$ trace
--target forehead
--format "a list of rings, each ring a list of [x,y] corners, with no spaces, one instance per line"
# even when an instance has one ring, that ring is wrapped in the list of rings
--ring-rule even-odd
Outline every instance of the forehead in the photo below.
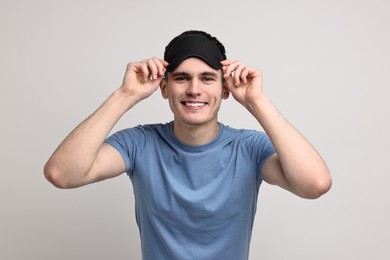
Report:
[[[217,70],[208,65],[207,63],[200,59],[195,57],[191,57],[186,59],[182,62],[179,65],[173,72],[173,73],[178,72],[183,72],[191,74],[197,74],[207,72],[211,72],[217,74],[221,73],[221,70]]]

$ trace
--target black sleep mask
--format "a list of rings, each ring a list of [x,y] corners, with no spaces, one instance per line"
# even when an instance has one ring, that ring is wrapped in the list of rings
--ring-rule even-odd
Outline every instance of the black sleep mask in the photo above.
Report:
[[[165,59],[169,64],[166,71],[170,72],[174,71],[181,62],[188,58],[193,57],[199,58],[206,62],[210,66],[215,69],[221,69],[220,61],[225,60],[221,52],[218,48],[213,42],[202,36],[196,35],[181,35],[174,44],[168,51],[165,55]]]

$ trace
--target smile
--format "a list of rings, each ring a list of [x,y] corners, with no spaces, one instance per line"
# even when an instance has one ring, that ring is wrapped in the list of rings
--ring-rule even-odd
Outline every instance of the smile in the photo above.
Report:
[[[183,102],[184,105],[188,107],[202,107],[206,105],[206,103],[200,102]]]

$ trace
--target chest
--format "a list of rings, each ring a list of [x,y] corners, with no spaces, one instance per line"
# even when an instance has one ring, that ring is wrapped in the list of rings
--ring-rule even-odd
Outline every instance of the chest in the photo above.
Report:
[[[245,153],[235,146],[230,145],[211,150],[196,152],[180,151],[167,147],[163,147],[146,149],[141,158],[137,160],[135,170],[132,179],[135,196],[140,209],[150,214],[182,216],[208,219],[212,216],[236,216],[246,210],[251,210],[256,203],[259,184],[257,177],[256,167],[249,161]]]

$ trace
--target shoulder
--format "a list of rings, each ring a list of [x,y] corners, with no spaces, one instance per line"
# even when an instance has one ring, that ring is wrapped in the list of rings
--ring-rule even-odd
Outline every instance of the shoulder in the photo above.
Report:
[[[122,135],[126,136],[133,135],[148,135],[155,134],[161,132],[169,131],[170,125],[170,123],[163,123],[165,124],[159,123],[161,124],[151,124],[139,125],[129,128],[127,128],[120,130],[113,134],[114,135]]]
[[[224,137],[223,138],[237,144],[238,146],[243,147],[251,154],[261,154],[261,155],[274,153],[274,148],[269,137],[264,131],[251,129],[241,129],[233,128],[222,124],[223,133]]]
[[[137,144],[145,145],[145,143],[157,138],[154,137],[163,136],[170,132],[169,131],[170,127],[170,123],[166,123],[164,124],[152,124],[140,125],[129,128],[126,128],[118,131],[109,136],[106,140],[106,142],[116,146],[118,145],[125,146],[132,144]]]
[[[220,125],[222,129],[222,134],[227,137],[231,137],[235,139],[236,140],[243,141],[254,138],[258,138],[262,139],[263,138],[267,138],[267,134],[263,131],[251,129],[236,128],[220,123]]]

